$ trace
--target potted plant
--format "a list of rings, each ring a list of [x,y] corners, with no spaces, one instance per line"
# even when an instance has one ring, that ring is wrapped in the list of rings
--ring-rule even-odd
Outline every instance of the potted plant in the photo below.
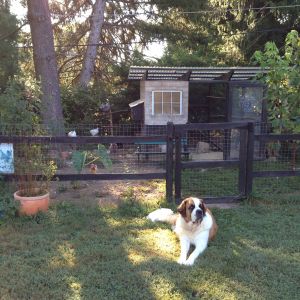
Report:
[[[50,197],[49,194],[49,184],[53,176],[55,175],[57,167],[53,160],[48,157],[47,151],[43,151],[43,145],[29,144],[16,145],[14,165],[15,165],[15,172],[18,190],[14,194],[15,200],[20,202],[19,211],[19,215],[34,215],[40,211],[44,211],[48,210]]]

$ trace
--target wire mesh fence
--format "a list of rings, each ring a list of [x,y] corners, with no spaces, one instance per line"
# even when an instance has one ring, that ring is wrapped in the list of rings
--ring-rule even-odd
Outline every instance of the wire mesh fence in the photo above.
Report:
[[[189,154],[189,162],[198,162],[235,161],[239,161],[240,151],[240,129],[219,129],[215,130],[188,130],[183,134],[182,145]],[[234,196],[239,194],[239,167],[230,167],[208,166],[206,167],[201,167],[185,168],[182,172],[182,196],[194,195],[200,197],[211,197]]]
[[[56,142],[51,137],[50,132],[44,129],[30,128],[25,128],[17,125],[9,126],[2,126],[0,130],[0,135],[5,137],[5,145],[11,145],[11,150],[13,154],[14,162],[11,160],[12,164],[17,166],[17,172],[19,172],[21,166],[28,162],[22,172],[32,173],[35,165],[44,163],[48,165],[51,161],[57,166],[56,174],[83,174],[146,173],[150,173],[156,171],[164,171],[166,166],[166,144],[165,140],[166,130],[166,126],[142,126],[139,124],[121,124],[112,126],[82,125],[75,125],[65,128],[65,141]],[[153,141],[147,141],[136,139],[132,141],[124,139],[119,143],[118,137],[134,137],[153,136],[154,134],[158,138]],[[35,141],[29,138],[36,136],[50,136],[48,140]],[[82,137],[89,137],[90,139],[87,143],[78,140]],[[113,137],[110,141],[105,140],[106,137]],[[95,138],[95,144],[91,139]],[[69,137],[73,138],[71,143]]]
[[[288,140],[286,141],[280,141],[262,142],[257,144],[255,151],[260,152],[262,147],[264,151],[260,157],[262,159],[257,159],[254,164],[254,171],[263,171],[290,170],[294,171],[295,170],[300,169],[300,147],[299,143],[295,140]]]
[[[148,174],[157,172],[166,173],[167,147],[166,139],[167,131],[167,126],[148,126],[138,123],[134,124],[124,124],[99,126],[98,124],[66,126],[63,138],[65,141],[53,139],[49,129],[38,127],[27,127],[16,125],[1,125],[0,132],[2,137],[0,153],[1,157],[0,173],[13,173],[24,176],[46,175],[52,172],[54,167],[56,175],[71,174]],[[222,166],[186,167],[182,169],[182,196],[218,197],[239,195],[241,190],[240,182],[241,170],[239,166],[239,162],[247,159],[245,137],[243,128],[217,129],[197,129],[190,127],[181,136],[181,162],[195,163],[200,162],[232,162],[232,165]],[[260,138],[264,135],[272,136],[272,128],[270,124],[256,123],[254,127],[253,172],[291,171],[300,172],[300,143],[299,138],[286,138],[270,139]],[[282,186],[281,191],[287,190],[291,191],[299,189],[299,177],[286,177],[281,179],[281,174],[267,178],[254,178],[253,191],[269,192],[271,186],[278,192],[278,186]],[[49,137],[49,139],[37,141],[28,139],[36,136]],[[146,140],[141,137],[156,137],[156,139]],[[84,137],[90,138],[85,143]],[[119,137],[125,137],[130,139],[123,139]],[[96,138],[94,143],[91,139]]]
[[[218,197],[235,196],[239,194],[239,188],[238,184],[239,172],[237,168],[197,168],[195,169],[189,169],[183,170],[182,175],[182,196],[187,197],[193,195],[199,197]]]

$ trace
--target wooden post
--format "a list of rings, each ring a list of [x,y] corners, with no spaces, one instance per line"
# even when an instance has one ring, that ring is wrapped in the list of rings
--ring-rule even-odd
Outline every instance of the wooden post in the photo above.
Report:
[[[253,182],[253,172],[254,152],[254,123],[250,122],[249,121],[248,126],[247,153],[246,172],[246,189],[245,194],[247,197],[251,194],[252,190]]]
[[[182,170],[181,165],[181,132],[176,132],[175,137],[175,201],[178,205],[180,203],[181,199],[181,174]]]
[[[240,131],[240,140],[239,159],[239,192],[241,196],[245,196],[246,188],[246,180],[247,160],[247,128],[241,128]]]
[[[174,152],[173,148],[174,130],[174,126],[172,122],[168,122],[167,125],[167,131],[166,152],[166,198],[168,202],[172,202],[173,200],[173,152]]]
[[[225,115],[226,121],[227,122],[232,122],[232,100],[230,87],[230,83],[228,81],[226,84],[225,108],[226,112],[225,111],[226,117]],[[223,158],[225,160],[226,160],[230,159],[230,155],[231,139],[231,129],[225,129],[224,131]]]

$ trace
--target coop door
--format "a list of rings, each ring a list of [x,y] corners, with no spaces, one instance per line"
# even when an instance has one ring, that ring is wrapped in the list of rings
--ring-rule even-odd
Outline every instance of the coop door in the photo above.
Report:
[[[229,118],[233,121],[246,121],[261,122],[263,113],[263,95],[264,89],[262,85],[257,84],[245,83],[241,84],[235,83],[230,83],[230,91],[231,113],[231,118]]]
[[[234,122],[237,121],[247,121],[254,122],[255,126],[254,127],[255,133],[259,134],[264,130],[265,124],[263,124],[266,114],[264,110],[264,105],[263,101],[264,95],[264,86],[258,83],[247,82],[239,83],[232,82],[230,85],[230,93],[229,91],[230,98],[229,102],[231,107],[230,112],[230,120]],[[232,130],[230,135],[231,137],[231,155],[233,158],[234,153],[238,153],[239,149],[236,145],[240,145],[239,134],[234,130]],[[255,149],[258,149],[255,157],[261,156],[263,145],[261,145],[256,141]]]

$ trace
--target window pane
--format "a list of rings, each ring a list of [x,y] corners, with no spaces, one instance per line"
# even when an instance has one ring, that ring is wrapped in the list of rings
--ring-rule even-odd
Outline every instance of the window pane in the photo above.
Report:
[[[180,92],[173,92],[172,95],[172,113],[175,114],[180,114]]]
[[[172,106],[173,112],[171,113],[176,114],[180,114],[180,104],[173,104],[173,108]]]
[[[163,113],[166,114],[171,114],[171,92],[164,92],[163,97]]]
[[[162,92],[154,92],[154,114],[162,114]]]

